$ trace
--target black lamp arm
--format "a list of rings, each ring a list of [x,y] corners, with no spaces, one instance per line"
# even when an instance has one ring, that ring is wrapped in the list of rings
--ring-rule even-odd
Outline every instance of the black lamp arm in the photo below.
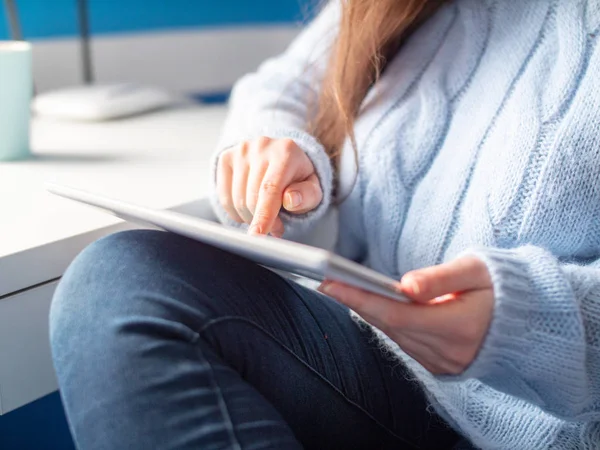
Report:
[[[94,80],[92,62],[90,40],[90,31],[88,5],[87,0],[77,0],[78,19],[79,25],[79,31],[81,50],[81,58],[84,82],[87,84],[92,84]]]
[[[10,36],[12,40],[23,40],[23,36],[20,23],[19,18],[17,7],[14,0],[4,0],[4,7],[10,32]]]

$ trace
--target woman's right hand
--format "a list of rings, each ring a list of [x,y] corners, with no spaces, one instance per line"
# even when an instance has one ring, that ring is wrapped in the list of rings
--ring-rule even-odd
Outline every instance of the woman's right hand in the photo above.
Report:
[[[249,234],[271,234],[278,237],[284,236],[284,225],[278,216],[281,208],[295,214],[302,214],[312,210],[320,204],[323,194],[314,166],[304,151],[290,139],[273,139],[262,137],[255,140],[239,144],[224,151],[219,158],[217,170],[217,185],[220,202],[231,218],[237,222],[250,224]]]

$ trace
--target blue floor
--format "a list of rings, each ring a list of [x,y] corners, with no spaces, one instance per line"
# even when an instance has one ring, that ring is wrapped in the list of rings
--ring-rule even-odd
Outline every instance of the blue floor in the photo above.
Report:
[[[75,448],[70,435],[59,394],[56,392],[23,407],[4,415],[0,416],[0,450],[71,450]]]

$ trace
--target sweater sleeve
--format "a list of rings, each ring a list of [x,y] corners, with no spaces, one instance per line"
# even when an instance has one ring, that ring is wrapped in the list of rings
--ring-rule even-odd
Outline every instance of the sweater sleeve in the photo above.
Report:
[[[216,191],[216,168],[219,156],[223,150],[242,142],[263,136],[275,139],[282,138],[292,139],[304,151],[314,164],[324,195],[321,204],[311,212],[301,215],[288,214],[284,210],[280,213],[286,229],[285,238],[298,239],[322,217],[330,205],[333,179],[332,169],[329,158],[321,144],[307,132],[307,124],[314,110],[318,96],[318,91],[329,57],[331,46],[337,32],[339,13],[338,2],[330,2],[296,39],[284,53],[263,63],[255,73],[248,74],[238,81],[233,89],[229,105],[229,111],[218,146],[211,163],[213,186],[211,194],[211,203],[219,220],[232,226],[241,226],[231,220],[220,203]]]
[[[535,404],[550,413],[567,420],[600,421],[600,260],[592,261],[585,265],[563,264],[555,256],[538,247],[527,246],[511,250],[483,249],[470,252],[484,261],[491,275],[496,299],[494,315],[489,332],[477,357],[461,378],[476,378],[498,390]]]

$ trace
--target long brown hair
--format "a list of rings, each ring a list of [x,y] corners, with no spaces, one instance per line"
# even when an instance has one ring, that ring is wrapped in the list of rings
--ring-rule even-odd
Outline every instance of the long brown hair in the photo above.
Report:
[[[369,90],[378,79],[385,66],[398,50],[404,39],[423,21],[434,13],[443,1],[439,0],[330,0],[343,2],[339,30],[334,45],[318,99],[318,110],[312,126],[312,132],[323,145],[334,163],[346,136],[350,137],[355,152],[357,151],[353,129],[355,120],[358,115],[363,101]]]

